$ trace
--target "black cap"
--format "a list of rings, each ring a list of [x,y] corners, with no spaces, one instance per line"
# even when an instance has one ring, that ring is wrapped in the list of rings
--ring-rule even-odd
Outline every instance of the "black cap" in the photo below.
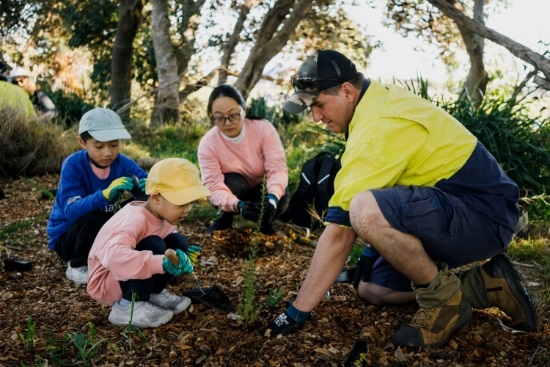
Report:
[[[358,73],[354,63],[349,60],[345,55],[333,50],[318,50],[315,55],[308,56],[299,69],[297,75],[292,76],[291,79],[295,92],[283,105],[283,109],[292,113],[297,113],[301,112],[311,105],[322,91],[351,80],[355,78]]]

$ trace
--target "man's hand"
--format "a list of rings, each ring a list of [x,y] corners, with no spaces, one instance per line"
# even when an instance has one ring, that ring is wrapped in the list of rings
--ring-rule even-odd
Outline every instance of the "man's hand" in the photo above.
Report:
[[[165,256],[162,263],[164,271],[171,274],[176,276],[180,276],[186,274],[192,273],[194,269],[190,259],[184,252],[178,249],[174,251],[173,249],[169,249],[165,251]]]
[[[260,334],[267,337],[271,336],[275,336],[280,334],[284,335],[292,333],[296,331],[302,327],[310,314],[309,312],[305,312],[301,311],[294,307],[292,303],[290,303],[287,309],[274,320],[267,326],[260,330]]]
[[[102,191],[104,197],[108,200],[112,202],[117,200],[121,196],[124,191],[131,191],[133,187],[133,180],[129,177],[121,177],[112,181],[108,187]]]
[[[374,264],[380,255],[375,249],[368,245],[363,251],[356,265],[353,282],[353,286],[356,290],[360,281],[366,282],[370,277],[372,270]]]
[[[243,216],[243,218],[256,222],[259,220],[260,216],[261,209],[260,207],[260,203],[251,202],[247,201],[239,201],[238,204],[238,209],[239,213]]]

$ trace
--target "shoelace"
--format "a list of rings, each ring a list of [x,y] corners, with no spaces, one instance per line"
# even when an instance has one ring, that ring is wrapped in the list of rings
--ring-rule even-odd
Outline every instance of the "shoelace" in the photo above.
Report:
[[[411,326],[416,326],[422,328],[426,328],[427,326],[426,320],[431,321],[431,320],[435,315],[435,309],[426,309],[420,308],[414,316],[410,323]]]

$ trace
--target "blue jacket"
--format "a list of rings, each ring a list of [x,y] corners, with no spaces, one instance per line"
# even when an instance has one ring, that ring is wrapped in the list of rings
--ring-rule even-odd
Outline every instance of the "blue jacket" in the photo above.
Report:
[[[86,150],[80,150],[66,158],[62,166],[60,180],[55,202],[51,212],[47,228],[49,238],[48,247],[54,251],[58,240],[79,218],[92,211],[116,212],[117,208],[116,202],[109,202],[103,195],[102,190],[106,189],[115,178],[135,175],[139,178],[147,178],[147,172],[131,159],[120,153],[110,166],[110,175],[105,179],[101,179],[96,176],[90,165]]]

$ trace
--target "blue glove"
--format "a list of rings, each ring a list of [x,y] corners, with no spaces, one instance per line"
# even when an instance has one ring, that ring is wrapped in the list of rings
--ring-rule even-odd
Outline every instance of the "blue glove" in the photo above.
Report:
[[[372,269],[374,264],[380,255],[373,247],[367,246],[363,251],[356,265],[353,282],[353,286],[356,290],[361,279],[364,282],[368,281],[372,272]]]
[[[260,334],[267,337],[271,336],[275,336],[281,334],[286,335],[294,332],[301,328],[309,317],[310,313],[301,311],[294,307],[291,302],[287,308],[287,309],[268,325],[260,330]]]
[[[199,246],[195,245],[190,245],[184,252],[190,260],[191,264],[194,266],[196,262],[196,260],[199,254],[202,250],[203,249]]]
[[[131,191],[133,187],[133,183],[132,178],[128,177],[121,177],[112,181],[110,185],[106,189],[102,190],[103,196],[108,200],[112,202],[117,200],[121,196],[124,191]]]
[[[180,276],[186,274],[192,273],[194,269],[190,259],[184,252],[178,249],[176,250],[168,249],[165,254],[162,265],[165,272],[169,273],[176,276]]]

